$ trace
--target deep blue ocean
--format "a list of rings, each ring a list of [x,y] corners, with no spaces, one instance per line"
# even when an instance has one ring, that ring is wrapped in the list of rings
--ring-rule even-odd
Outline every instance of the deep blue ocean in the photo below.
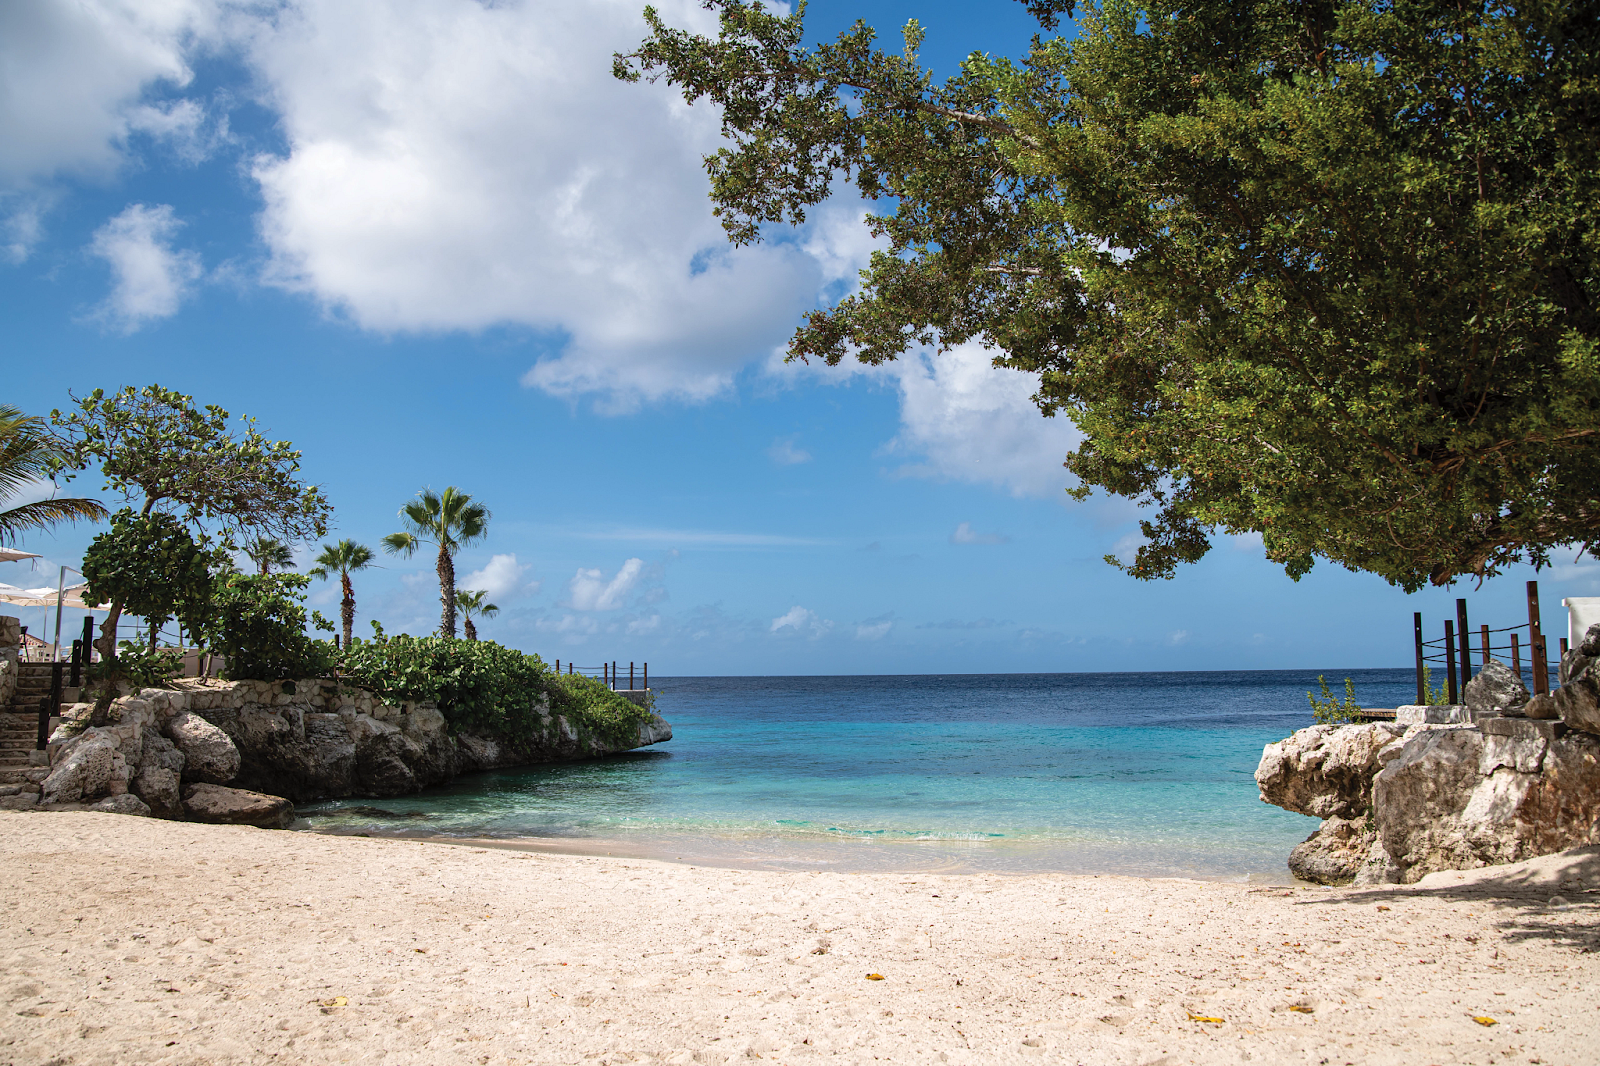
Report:
[[[654,678],[658,711],[674,726],[672,742],[598,761],[473,775],[414,797],[325,803],[302,808],[308,826],[325,831],[489,838],[576,850],[766,868],[1118,873],[1283,881],[1288,850],[1316,828],[1316,821],[1261,803],[1252,777],[1263,747],[1312,722],[1306,694],[1322,672],[1337,695],[1348,675],[1363,706],[1392,707],[1415,698],[1410,669],[969,675]]]

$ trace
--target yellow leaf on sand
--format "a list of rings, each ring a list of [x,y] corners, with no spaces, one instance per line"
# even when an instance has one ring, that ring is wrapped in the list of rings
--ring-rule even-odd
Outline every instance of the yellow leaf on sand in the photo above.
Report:
[[[1486,1027],[1498,1024],[1496,1019],[1486,1016],[1474,1016],[1473,1020],[1478,1024]]]
[[[1219,1017],[1203,1016],[1197,1015],[1191,1012],[1187,1012],[1189,1020],[1198,1022],[1216,1024],[1225,1024],[1225,1019]]]
[[[348,1001],[346,996],[337,996],[330,1000],[322,1001],[322,1006],[329,1007],[339,1007],[347,1005]]]
[[[1291,1005],[1288,1009],[1294,1012],[1309,1014],[1314,1013],[1314,1008],[1304,1005],[1297,1004],[1295,1005]]]
[[[870,973],[866,975],[866,980],[880,981],[885,979],[883,975],[876,973]]]

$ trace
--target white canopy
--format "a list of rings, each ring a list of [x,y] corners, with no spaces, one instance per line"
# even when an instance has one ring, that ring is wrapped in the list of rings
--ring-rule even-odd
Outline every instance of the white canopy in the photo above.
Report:
[[[9,562],[32,558],[34,559],[43,557],[35,553],[29,553],[9,548],[0,547],[0,562]]]
[[[57,591],[53,588],[22,589],[0,582],[0,602],[26,607],[52,607],[57,605]],[[92,610],[109,610],[110,604],[88,604],[82,598],[87,589],[87,583],[67,587],[62,593],[61,602],[64,607]]]

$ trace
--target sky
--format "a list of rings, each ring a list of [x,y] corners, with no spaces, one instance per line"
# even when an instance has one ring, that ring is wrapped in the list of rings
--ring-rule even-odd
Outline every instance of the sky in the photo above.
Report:
[[[336,506],[331,534],[376,546],[420,488],[455,485],[491,508],[488,538],[457,556],[457,575],[502,608],[479,633],[554,661],[648,663],[656,676],[1349,668],[1410,665],[1412,611],[1424,612],[1430,637],[1466,595],[1474,622],[1524,622],[1523,581],[1539,577],[1547,632],[1564,632],[1561,597],[1600,595],[1600,566],[1564,553],[1554,568],[1411,594],[1323,562],[1297,584],[1263,558],[1259,538],[1219,536],[1211,554],[1170,581],[1140,584],[1102,561],[1138,544],[1137,511],[1120,499],[1069,500],[1061,459],[1078,438],[1070,421],[1039,416],[1029,375],[995,368],[975,345],[878,368],[787,365],[782,348],[803,314],[849,291],[873,246],[848,192],[757,247],[731,249],[712,215],[700,158],[719,144],[717,115],[661,86],[615,82],[610,57],[643,39],[642,0],[20,0],[0,6],[0,295],[7,388],[3,401],[41,415],[90,390],[156,382],[243,415],[304,451],[303,472]],[[943,77],[971,50],[1020,55],[1037,29],[1020,4],[815,0],[807,15],[813,39],[865,18],[898,49],[899,27],[915,16],[928,32],[921,56]],[[424,634],[439,623],[432,559],[382,556],[355,578],[359,626]],[[79,524],[22,541],[41,561],[0,565],[0,582],[38,587],[77,563],[97,527]],[[675,26],[710,28],[698,3],[656,2]],[[308,605],[336,616],[337,588],[314,583]],[[87,473],[67,488],[118,503]],[[35,633],[45,611],[17,610]],[[296,549],[303,570],[318,547]]]

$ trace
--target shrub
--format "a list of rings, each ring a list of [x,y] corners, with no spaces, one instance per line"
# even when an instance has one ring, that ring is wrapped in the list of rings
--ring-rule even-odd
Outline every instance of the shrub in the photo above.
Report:
[[[570,723],[615,743],[628,743],[651,712],[631,703],[592,678],[556,675],[540,658],[488,641],[470,641],[436,636],[384,638],[381,634],[374,640],[354,640],[343,657],[343,675],[351,683],[389,698],[434,701],[454,731],[464,730],[513,738],[529,735],[540,727],[541,697],[548,697],[550,713],[565,715]]]
[[[1345,698],[1342,704],[1331,694],[1323,675],[1319,675],[1318,680],[1321,686],[1322,700],[1308,691],[1307,695],[1312,707],[1315,720],[1319,724],[1345,724],[1358,720],[1361,707],[1355,702],[1352,680],[1345,678]]]
[[[333,660],[332,646],[305,635],[306,616],[301,602],[309,579],[299,574],[248,575],[232,573],[220,576],[213,596],[210,626],[210,649],[226,657],[225,676],[231,680],[279,680],[319,676],[331,670]]]

